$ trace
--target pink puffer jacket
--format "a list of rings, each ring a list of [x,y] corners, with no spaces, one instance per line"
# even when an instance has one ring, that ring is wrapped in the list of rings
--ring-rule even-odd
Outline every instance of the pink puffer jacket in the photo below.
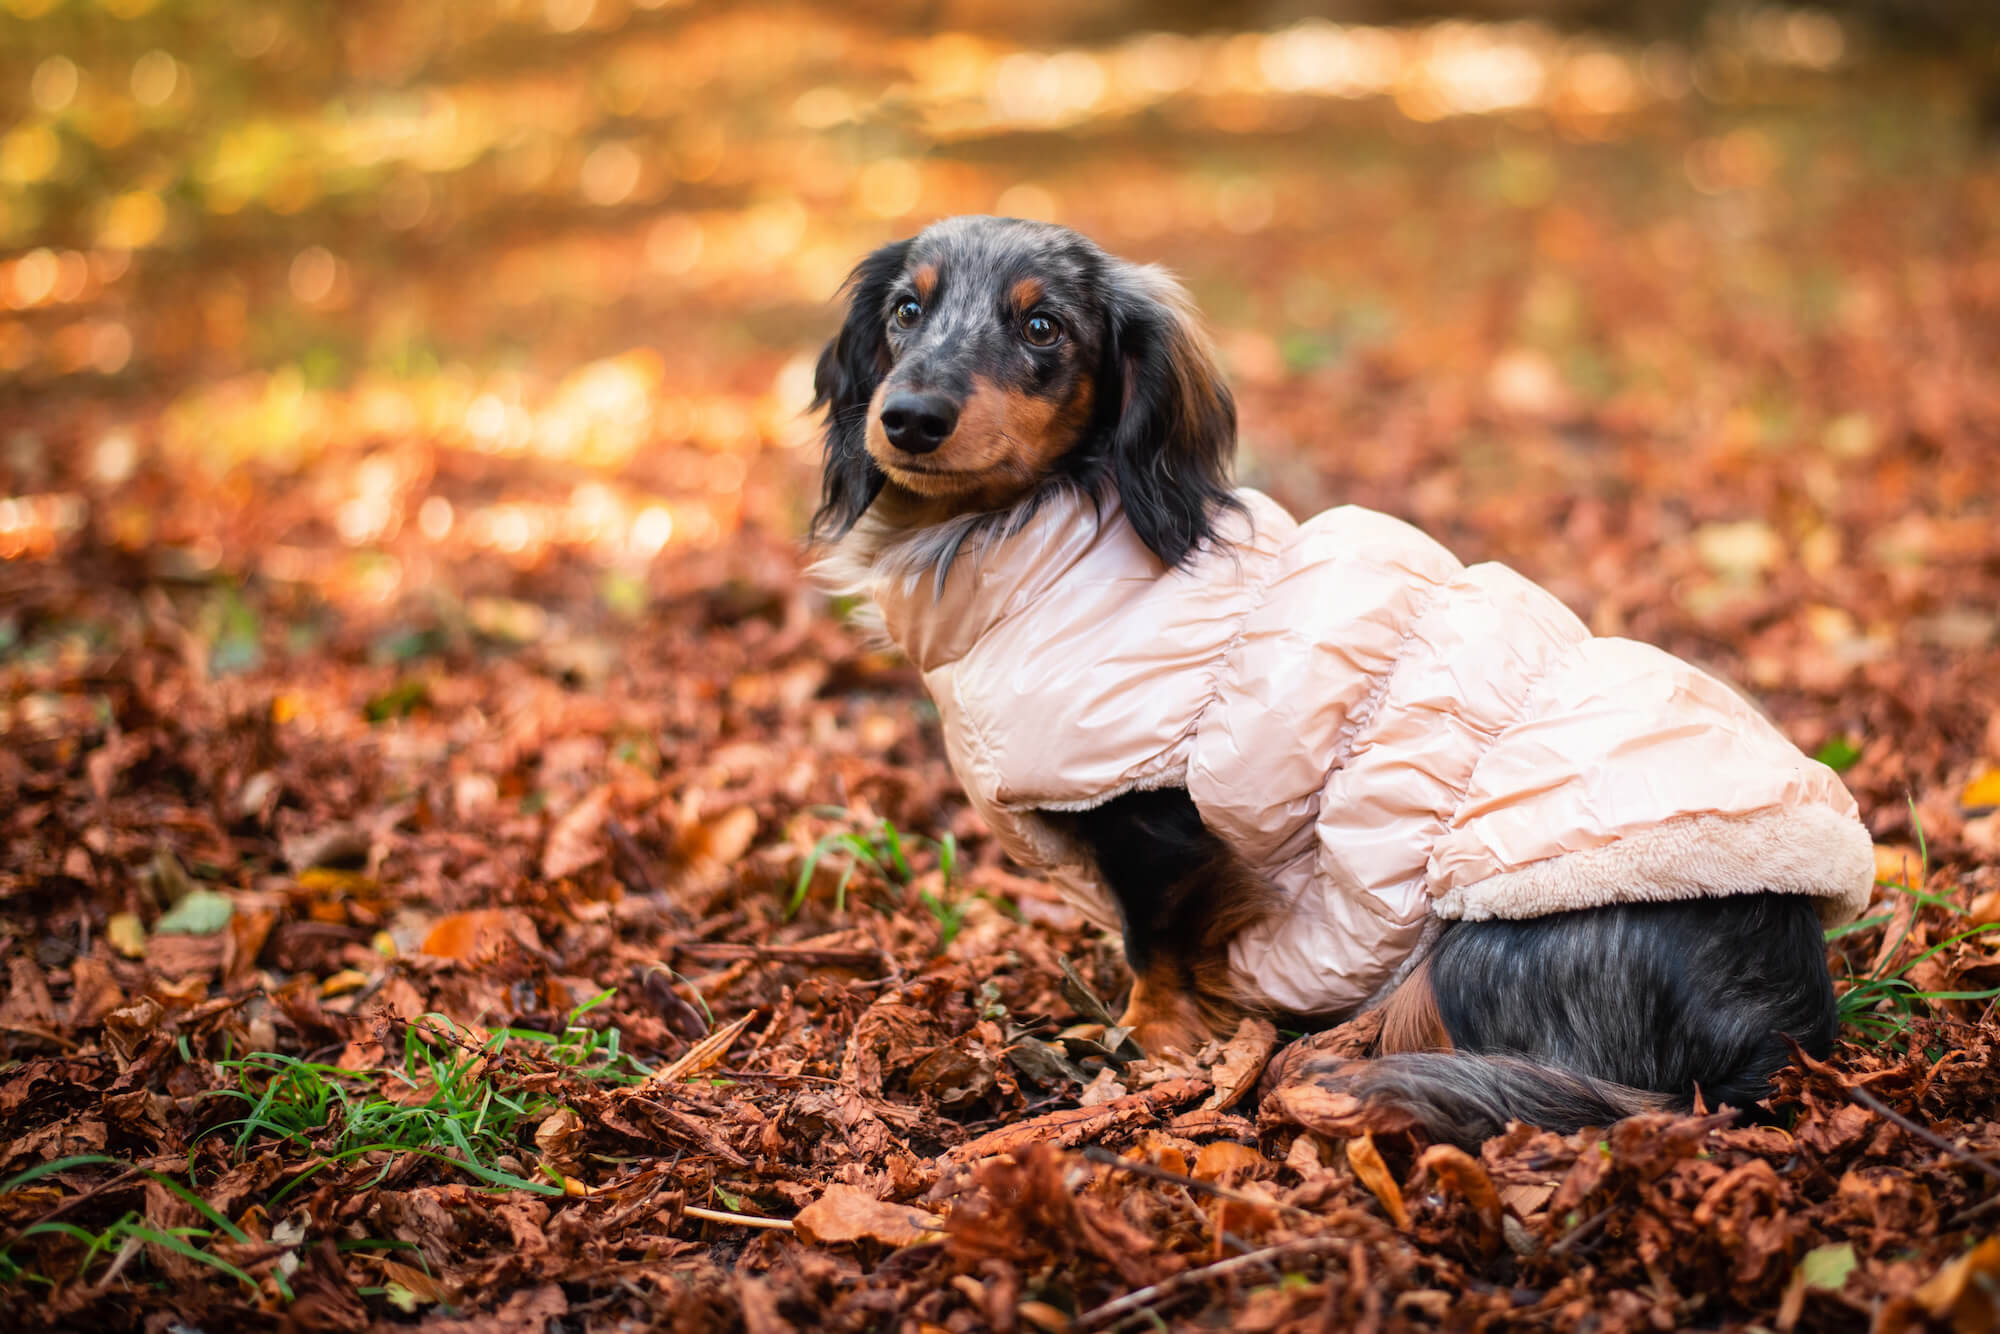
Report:
[[[950,760],[973,803],[1017,861],[1051,871],[1092,919],[1115,931],[1117,911],[1090,871],[1088,854],[1035,812],[1087,809],[1132,789],[1185,786],[1208,826],[1283,891],[1290,908],[1237,938],[1230,953],[1236,979],[1276,1008],[1312,1015],[1351,1011],[1397,977],[1432,918],[1519,918],[1602,904],[1774,890],[1815,896],[1828,923],[1851,919],[1867,901],[1873,881],[1872,844],[1840,779],[1801,753],[1729,686],[1654,647],[1593,635],[1551,594],[1498,563],[1466,567],[1417,529],[1380,513],[1344,506],[1299,524],[1265,495],[1244,489],[1248,517],[1225,520],[1226,541],[1172,573],[1135,536],[1115,498],[1057,495],[1015,534],[965,545],[940,588],[915,541],[885,548],[866,520],[847,541],[876,551],[864,574],[847,544],[819,573],[858,576],[881,610],[886,631],[920,669],[940,712]]]

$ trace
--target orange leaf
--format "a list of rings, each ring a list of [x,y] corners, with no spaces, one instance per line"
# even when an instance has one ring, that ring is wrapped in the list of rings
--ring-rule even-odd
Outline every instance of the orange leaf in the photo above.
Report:
[[[462,960],[474,958],[489,952],[509,938],[539,949],[539,938],[531,921],[517,909],[478,909],[448,915],[433,925],[420,947],[420,952],[437,957]]]
[[[1970,782],[1961,793],[1959,801],[1961,806],[1969,811],[1987,808],[2000,807],[2000,767],[1990,767]]]
[[[1876,845],[1874,849],[1876,882],[1886,885],[1900,885],[1910,888],[1920,888],[1922,880],[1922,860],[1914,848],[1903,845]]]
[[[1197,1181],[1214,1182],[1234,1173],[1247,1174],[1267,1165],[1267,1160],[1252,1147],[1232,1141],[1222,1140],[1204,1145],[1199,1151],[1191,1174]]]
[[[1993,1289],[1996,1280],[2000,1280],[2000,1237],[1990,1237],[1963,1255],[1943,1265],[1933,1277],[1915,1291],[1914,1297],[1938,1320],[1951,1319],[1954,1329],[1967,1332],[1992,1329]]]
[[[1357,1175],[1374,1193],[1395,1226],[1407,1229],[1409,1218],[1401,1191],[1367,1131],[1346,1141],[1346,1156]]]

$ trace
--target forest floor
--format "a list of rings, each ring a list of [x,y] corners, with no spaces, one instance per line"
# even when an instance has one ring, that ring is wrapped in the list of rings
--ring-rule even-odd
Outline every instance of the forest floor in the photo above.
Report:
[[[1127,981],[1118,955],[1037,879],[1005,863],[951,779],[919,681],[806,585],[797,535],[814,480],[799,377],[832,314],[815,299],[756,305],[757,254],[716,249],[736,225],[783,234],[784,210],[682,230],[630,219],[481,234],[462,251],[252,249],[166,265],[130,316],[139,360],[157,340],[164,368],[103,383],[49,366],[0,400],[0,1240],[0,1298],[11,1328],[564,1330],[1677,1329],[1993,1330],[2000,1319],[2000,813],[2000,175],[1944,107],[1896,96],[1858,107],[1809,89],[1798,101],[1652,107],[1610,134],[1374,117],[1247,122],[1231,101],[1162,149],[1159,126],[973,142],[922,186],[925,210],[978,208],[1032,156],[1036,195],[1112,247],[1181,267],[1212,317],[1244,410],[1244,476],[1300,510],[1351,500],[1411,518],[1470,560],[1501,559],[1551,587],[1600,631],[1657,642],[1742,684],[1799,745],[1842,770],[1878,843],[1879,894],[1860,927],[1828,941],[1846,1022],[1838,1051],[1775,1082],[1770,1125],[1659,1115],[1568,1138],[1518,1127],[1471,1156],[1258,1084],[1289,1035],[1254,1025],[1188,1060],[1134,1060],[1101,1041]],[[409,318],[556,349],[522,368],[452,346],[374,348],[241,321],[290,299],[335,331]],[[564,305],[549,284],[652,264],[632,293]],[[875,224],[856,222],[825,245],[845,265]],[[1182,213],[1171,233],[1146,225],[1135,196]]]

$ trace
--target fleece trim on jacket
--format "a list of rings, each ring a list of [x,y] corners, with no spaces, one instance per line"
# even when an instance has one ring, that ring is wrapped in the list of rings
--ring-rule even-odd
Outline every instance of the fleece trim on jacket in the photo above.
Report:
[[[949,758],[971,801],[1015,860],[1047,870],[1093,921],[1117,930],[1117,906],[1097,882],[1087,853],[1036,812],[1085,810],[1132,789],[1184,786],[1210,829],[1279,890],[1286,908],[1240,935],[1230,949],[1236,982],[1274,1008],[1310,1015],[1348,1012],[1382,989],[1416,948],[1431,918],[1533,917],[1565,909],[1768,890],[1812,895],[1829,923],[1857,915],[1873,887],[1872,845],[1851,797],[1832,771],[1802,755],[1743,696],[1696,668],[1646,644],[1594,636],[1552,595],[1501,564],[1466,567],[1417,529],[1381,513],[1345,506],[1299,524],[1265,495],[1242,489],[1246,516],[1224,515],[1222,540],[1171,572],[1139,541],[1114,497],[1058,492],[1015,529],[976,533],[937,579],[950,533],[894,538],[866,519],[816,573],[873,596],[887,633],[920,670],[940,713]]]

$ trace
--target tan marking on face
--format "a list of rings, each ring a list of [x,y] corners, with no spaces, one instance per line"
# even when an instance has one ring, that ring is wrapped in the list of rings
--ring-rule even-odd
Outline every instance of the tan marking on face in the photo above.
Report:
[[[1085,377],[1066,401],[1040,398],[975,377],[971,394],[963,404],[953,434],[937,451],[921,456],[906,455],[891,446],[880,423],[880,410],[889,388],[879,387],[871,407],[865,442],[868,452],[896,484],[920,496],[948,500],[951,514],[1005,507],[1043,481],[1061,457],[1077,442],[1094,404],[1094,384]]]
[[[928,306],[938,282],[939,270],[935,264],[924,264],[915,270],[912,276],[912,282],[920,304]]]
[[[1010,291],[1010,299],[1015,309],[1023,313],[1027,312],[1043,299],[1046,291],[1045,285],[1039,278],[1029,277],[1017,281]]]

